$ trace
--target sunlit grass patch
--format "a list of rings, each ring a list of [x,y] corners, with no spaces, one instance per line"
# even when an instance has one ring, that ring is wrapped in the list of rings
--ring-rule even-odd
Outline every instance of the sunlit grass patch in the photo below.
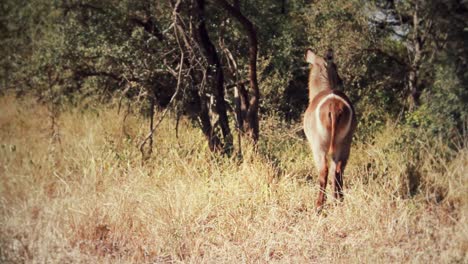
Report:
[[[421,151],[422,158],[416,159],[402,147],[391,145],[400,134],[392,125],[376,136],[373,143],[355,142],[345,176],[345,200],[341,203],[334,201],[330,195],[323,213],[317,216],[314,206],[318,190],[317,178],[310,151],[295,126],[289,127],[275,120],[265,119],[259,151],[255,152],[247,143],[243,145],[243,163],[236,157],[219,157],[208,151],[202,133],[187,120],[181,120],[179,134],[175,137],[175,121],[169,116],[156,131],[152,156],[142,164],[138,144],[148,130],[144,119],[133,115],[128,118],[123,133],[122,116],[115,109],[103,107],[94,111],[65,111],[58,119],[60,141],[50,141],[50,125],[46,108],[30,100],[19,101],[11,97],[2,97],[0,116],[0,259],[5,262],[84,262],[124,263],[161,262],[375,262],[466,262],[468,242],[467,203],[467,177],[468,151],[463,149],[453,152],[448,160],[438,153],[446,150],[444,146],[435,144]],[[418,177],[416,186],[411,187],[411,177]]]

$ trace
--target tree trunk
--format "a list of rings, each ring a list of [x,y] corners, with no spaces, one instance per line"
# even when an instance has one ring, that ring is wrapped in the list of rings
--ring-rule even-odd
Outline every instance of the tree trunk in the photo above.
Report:
[[[215,97],[215,108],[216,112],[219,116],[219,122],[223,136],[224,142],[224,149],[229,152],[232,147],[233,141],[229,125],[225,100],[224,79],[223,70],[215,47],[210,40],[206,27],[205,0],[196,0],[193,12],[196,21],[195,28],[196,39],[201,47],[209,65],[206,72],[208,79],[214,74],[213,87],[212,91]]]
[[[223,145],[220,140],[218,136],[214,131],[211,122],[209,114],[209,111],[205,100],[202,100],[199,94],[195,94],[195,99],[199,104],[201,106],[200,111],[198,114],[199,121],[201,125],[202,131],[208,141],[208,145],[210,150],[214,152],[218,152],[222,150],[223,149]]]
[[[248,108],[245,121],[245,130],[248,136],[252,139],[255,144],[258,141],[259,133],[259,114],[258,116],[260,94],[258,85],[257,74],[257,63],[258,43],[256,30],[252,22],[245,17],[241,12],[240,9],[230,5],[226,0],[215,0],[219,5],[225,9],[228,13],[239,21],[248,38],[249,46],[249,78],[251,91],[250,100],[248,103]]]
[[[233,4],[234,8],[240,10],[240,0],[233,0]]]
[[[197,26],[193,24],[193,19],[189,19],[189,26],[190,30],[187,30],[184,23],[179,22],[178,14],[182,8],[181,5],[182,0],[178,0],[177,2],[172,4],[174,20],[175,35],[180,51],[189,53],[188,59],[183,61],[186,66],[188,78],[191,87],[195,88],[198,84],[202,83],[202,77],[195,74],[196,63],[194,60],[194,53],[192,38],[188,38],[186,32],[191,32],[194,34],[193,39],[196,39],[196,35],[198,31],[194,32],[191,30]],[[203,134],[208,142],[209,149],[214,152],[220,152],[223,148],[221,141],[216,133],[214,133],[214,129],[211,123],[205,95],[200,86],[196,91],[192,94],[193,98],[193,104],[195,107],[193,115],[199,123]],[[191,11],[193,17],[198,18],[198,9],[193,5],[195,5],[192,0],[192,7],[188,9]],[[180,37],[182,41],[178,41]]]
[[[420,35],[420,31],[419,26],[420,20],[418,16],[418,5],[416,4],[414,12],[412,16],[413,22],[413,32],[411,42],[410,42],[412,47],[409,51],[412,55],[408,77],[408,81],[409,99],[409,107],[410,111],[415,110],[419,105],[420,101],[421,89],[419,81],[419,70],[421,65],[422,53],[422,47],[423,43]]]

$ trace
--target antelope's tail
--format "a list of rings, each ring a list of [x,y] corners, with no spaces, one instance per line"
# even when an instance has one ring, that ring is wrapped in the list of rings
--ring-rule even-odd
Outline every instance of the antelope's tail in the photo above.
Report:
[[[331,130],[330,139],[330,143],[329,147],[328,152],[329,155],[333,155],[335,151],[335,143],[336,125],[336,118],[334,114],[332,113],[330,114],[331,120]]]

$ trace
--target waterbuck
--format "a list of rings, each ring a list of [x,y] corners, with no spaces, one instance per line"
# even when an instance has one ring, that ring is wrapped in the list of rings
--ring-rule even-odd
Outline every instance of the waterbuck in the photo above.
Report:
[[[331,158],[331,169],[334,173],[333,186],[335,199],[343,200],[343,172],[346,166],[350,151],[350,147],[354,130],[356,126],[356,121],[354,109],[349,99],[343,92],[336,90],[340,80],[333,59],[333,53],[329,51],[326,59],[316,55],[311,50],[307,50],[306,55],[306,60],[310,65],[310,69],[308,85],[309,93],[309,104],[304,116],[304,131],[313,153],[315,163],[319,173],[320,190],[316,204],[317,210],[320,211],[325,201],[326,197],[325,193],[328,177],[329,168],[328,161],[328,154]]]

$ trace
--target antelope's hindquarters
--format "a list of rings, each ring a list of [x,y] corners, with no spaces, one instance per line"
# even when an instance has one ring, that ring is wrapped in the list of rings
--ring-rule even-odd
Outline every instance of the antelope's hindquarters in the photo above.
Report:
[[[341,156],[341,154],[349,153],[349,148],[352,135],[354,115],[353,109],[345,95],[332,93],[323,93],[318,95],[309,106],[304,117],[304,129],[305,133],[314,153],[314,158],[317,162],[321,160],[324,155],[329,154]],[[342,158],[347,158],[348,155]]]

